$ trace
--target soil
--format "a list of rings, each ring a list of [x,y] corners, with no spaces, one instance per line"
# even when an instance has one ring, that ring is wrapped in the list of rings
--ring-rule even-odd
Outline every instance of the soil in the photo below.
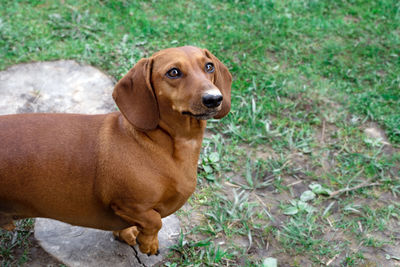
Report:
[[[29,236],[29,241],[31,245],[30,248],[29,257],[28,261],[23,264],[22,266],[27,267],[40,267],[44,266],[49,267],[54,267],[62,265],[62,262],[59,261],[43,249],[38,242],[33,236]],[[16,254],[17,257],[22,256],[17,253]]]

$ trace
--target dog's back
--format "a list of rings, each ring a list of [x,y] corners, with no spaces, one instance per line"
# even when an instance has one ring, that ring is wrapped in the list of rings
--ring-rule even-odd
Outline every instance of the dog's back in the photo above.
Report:
[[[99,213],[106,217],[108,215],[93,193],[97,162],[98,134],[107,115],[46,114],[22,114],[14,115],[0,116],[0,216],[17,218],[26,217],[49,217],[76,224],[90,226],[90,217],[98,217]],[[109,216],[114,217],[111,211]],[[81,224],[79,218],[83,218]],[[103,228],[109,228],[105,224]]]

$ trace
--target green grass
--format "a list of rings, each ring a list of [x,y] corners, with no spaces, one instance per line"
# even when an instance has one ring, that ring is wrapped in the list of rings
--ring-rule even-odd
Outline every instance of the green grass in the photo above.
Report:
[[[28,219],[17,222],[16,229],[12,232],[8,232],[0,230],[0,260],[1,266],[11,266],[22,265],[27,261],[30,256],[30,249],[31,243],[29,238],[32,234],[33,223],[33,219]]]
[[[179,245],[173,248],[169,266],[194,265],[259,265],[266,255],[278,258],[278,264],[296,266],[319,265],[331,262],[331,266],[354,266],[375,262],[378,266],[396,263],[399,230],[400,160],[400,2],[395,0],[340,0],[336,1],[320,0],[270,1],[266,0],[184,1],[61,1],[0,1],[0,70],[17,63],[44,60],[72,59],[99,67],[117,80],[139,59],[166,47],[192,45],[207,48],[228,66],[234,78],[232,90],[232,112],[221,121],[211,121],[207,126],[214,135],[204,141],[199,170],[199,187],[188,203],[190,211],[203,214],[202,219],[194,222],[180,213],[185,224]],[[307,203],[315,209],[310,212],[303,210],[294,215],[284,215],[284,209],[298,203],[300,195],[315,181],[332,191],[346,190],[334,197],[318,195]],[[0,262],[17,264],[19,259],[12,259],[15,248],[6,241],[0,245]],[[391,146],[366,136],[364,129],[372,125],[382,128]],[[390,251],[390,261],[375,255],[368,249]],[[379,183],[379,186],[345,190],[366,183]]]

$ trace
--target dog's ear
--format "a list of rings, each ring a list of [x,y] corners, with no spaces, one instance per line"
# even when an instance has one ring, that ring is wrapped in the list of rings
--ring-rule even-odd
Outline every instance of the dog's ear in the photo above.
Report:
[[[231,105],[231,91],[232,77],[229,71],[225,65],[216,57],[210,52],[206,49],[204,49],[205,53],[207,57],[211,58],[215,66],[215,72],[214,83],[221,92],[223,96],[223,100],[221,109],[218,114],[214,116],[215,119],[219,119],[225,116],[229,113]]]
[[[159,110],[158,105],[151,83],[152,59],[141,59],[116,85],[112,95],[116,104],[121,112],[128,121],[139,130],[146,131],[151,130],[156,128],[159,122]]]

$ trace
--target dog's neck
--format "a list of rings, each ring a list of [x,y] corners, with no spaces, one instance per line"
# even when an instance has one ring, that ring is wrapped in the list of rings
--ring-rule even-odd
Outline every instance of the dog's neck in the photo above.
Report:
[[[196,186],[197,168],[204,132],[206,127],[206,120],[198,120],[188,116],[178,115],[182,117],[171,120],[161,118],[156,129],[150,131],[142,132],[137,130],[133,130],[133,135],[139,135],[147,137],[148,143],[151,147],[156,149],[158,153],[166,153],[171,156],[176,165],[185,175],[189,179],[187,180],[192,186]]]
[[[138,135],[147,136],[150,142],[159,148],[168,152],[176,160],[182,163],[190,161],[189,162],[197,165],[197,161],[199,156],[204,133],[206,126],[206,120],[198,120],[189,116],[178,114],[173,114],[178,117],[169,116],[161,117],[158,126],[153,130],[143,132],[136,129],[125,119],[123,119],[124,128],[134,136]]]
[[[197,164],[198,155],[199,155],[203,138],[204,133],[206,126],[206,121],[202,120],[198,120],[189,116],[179,114],[179,118],[175,118],[171,119],[165,117],[160,119],[159,124],[157,128],[154,132],[149,132],[150,135],[163,133],[165,137],[169,139],[169,142],[172,146],[172,154],[175,159],[184,161],[183,160],[187,159],[193,155]]]

